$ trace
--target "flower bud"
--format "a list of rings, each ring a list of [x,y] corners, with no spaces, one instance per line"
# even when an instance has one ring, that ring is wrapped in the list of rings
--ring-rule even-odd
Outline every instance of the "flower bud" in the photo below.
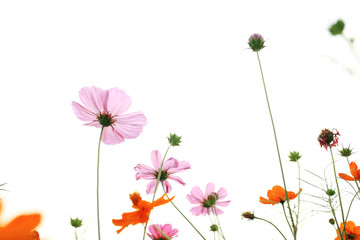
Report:
[[[350,144],[348,148],[344,148],[343,146],[342,150],[339,151],[341,156],[345,157],[349,157],[352,153],[352,149],[350,149]]]
[[[218,231],[218,226],[215,224],[214,224],[210,226],[210,231],[211,231],[215,232]]]
[[[324,146],[324,147],[327,151],[327,147],[336,147],[338,144],[338,136],[340,135],[338,131],[335,129],[332,130],[332,131],[326,128],[324,129],[322,129],[321,132],[318,137],[318,140],[320,144],[320,147]]]
[[[340,18],[337,22],[330,26],[332,27],[329,28],[329,32],[333,35],[341,35],[344,29],[345,25],[345,24]]]
[[[333,225],[335,224],[335,220],[332,218],[330,218],[329,221],[330,224]]]
[[[255,218],[254,214],[249,211],[245,212],[242,214],[243,219],[244,218],[247,218],[249,220],[253,220]]]
[[[179,146],[179,145],[181,141],[181,137],[180,137],[175,134],[170,134],[170,137],[168,137],[168,142],[169,140],[170,145],[175,146]]]
[[[299,152],[293,151],[292,153],[291,151],[289,157],[290,161],[295,162],[296,162],[301,158],[301,154],[300,156]]]
[[[248,40],[248,43],[250,47],[254,52],[258,52],[259,51],[265,47],[264,44],[264,38],[259,34],[255,33],[251,35]]]
[[[331,196],[335,195],[336,191],[335,193],[335,190],[331,189],[327,189],[326,194],[331,197]]]
[[[79,218],[73,219],[71,217],[71,225],[76,228],[83,226],[82,225],[82,220],[78,219]]]

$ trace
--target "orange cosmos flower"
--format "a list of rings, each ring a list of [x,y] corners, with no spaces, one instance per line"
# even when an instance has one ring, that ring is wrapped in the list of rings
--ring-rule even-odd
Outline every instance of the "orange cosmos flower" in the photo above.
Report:
[[[355,226],[354,222],[350,221],[347,221],[345,227],[347,238],[348,239],[359,239],[360,237],[360,226]],[[339,228],[337,231],[337,238],[336,236],[335,240],[345,239],[345,235],[346,234],[342,233],[342,237],[341,239],[341,235],[339,232]],[[343,232],[343,223],[341,223],[340,227],[340,231]]]
[[[267,195],[268,199],[266,199],[262,197],[260,197],[260,202],[264,204],[272,204],[272,205],[280,203],[284,203],[286,200],[285,190],[280,186],[277,185],[273,187],[272,190],[268,190]],[[297,197],[298,195],[302,190],[301,187],[299,192],[295,194],[294,192],[288,191],[287,190],[287,194],[290,201],[291,200]]]
[[[171,198],[166,200],[164,199],[165,195],[165,193],[163,196],[156,200],[152,202],[151,203],[143,200],[138,192],[134,192],[133,194],[130,194],[130,198],[133,204],[132,208],[137,209],[137,210],[133,212],[123,213],[122,215],[122,219],[113,219],[112,221],[115,226],[120,226],[121,228],[116,232],[119,233],[125,228],[130,225],[130,224],[135,225],[139,223],[145,223],[149,220],[149,216],[151,211],[153,208],[167,203],[171,201],[174,197]]]
[[[0,239],[9,240],[28,240],[39,239],[38,234],[34,234],[33,230],[39,225],[41,219],[41,215],[39,214],[29,214],[27,215],[21,215],[15,218],[7,224],[3,225],[0,225]],[[1,213],[2,204],[0,200],[0,211]]]
[[[345,180],[349,181],[360,180],[360,170],[358,168],[357,164],[355,162],[351,162],[349,166],[350,168],[350,172],[353,177],[352,177],[348,175],[343,173],[339,173],[339,177]]]

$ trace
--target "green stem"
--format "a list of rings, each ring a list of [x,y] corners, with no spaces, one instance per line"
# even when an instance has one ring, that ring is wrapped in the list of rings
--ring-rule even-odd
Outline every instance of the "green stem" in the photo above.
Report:
[[[99,171],[100,153],[100,149],[102,136],[104,128],[104,125],[101,129],[99,141],[98,148],[97,165],[97,216],[98,234],[98,238],[99,240],[101,239],[100,235],[100,227],[99,206]]]
[[[293,230],[290,224],[286,215],[286,213],[285,208],[283,203],[281,203],[284,215],[289,227],[291,232],[293,233],[291,234],[295,234],[293,232]]]
[[[255,217],[253,218],[258,219],[266,222],[270,224],[275,227],[285,240],[288,240],[286,238],[282,233],[276,226],[277,225],[275,225],[271,222],[265,219],[259,218],[260,217]]]
[[[77,228],[75,228],[75,240],[78,240],[77,232]]]
[[[296,225],[297,227],[299,222],[300,206],[300,198],[301,194],[298,194],[298,204],[297,208],[296,221]],[[298,180],[299,178],[298,185],[300,191],[301,188],[300,167],[299,161],[297,161],[298,167]]]
[[[221,234],[220,234],[224,240],[225,240],[225,237],[221,227],[220,223],[216,210],[216,209],[214,206],[212,207],[215,214],[214,214],[216,217],[217,222],[220,230],[221,232]]]
[[[330,196],[329,195],[329,200],[328,200],[331,210],[331,212],[333,215],[337,228],[340,234],[341,230],[340,232],[340,227],[338,223],[334,208],[332,205],[332,201]],[[341,237],[341,240],[343,240],[342,234],[340,237]]]
[[[256,52],[261,74],[263,85],[267,102],[268,109],[270,116],[273,130],[276,146],[279,162],[282,176],[284,187],[286,200],[293,228],[293,231],[292,231],[294,238],[294,240],[296,240],[296,236],[297,230],[295,224],[294,226],[294,222],[290,206],[288,195],[287,191],[285,178],[279,149],[276,133],[275,127],[272,115],[269,101],[266,88],[263,72],[258,52]]]
[[[345,234],[345,239],[347,240],[346,230],[345,226],[346,224],[344,215],[344,211],[343,209],[341,197],[340,190],[337,178],[336,170],[335,167],[335,163],[333,155],[331,146],[329,144],[329,147],[331,155],[333,168],[335,180],[337,188],[339,200],[341,211],[343,223],[343,230]]]
[[[197,232],[204,240],[207,240],[204,237],[198,230],[190,221],[180,210],[173,202],[174,201],[170,201],[170,202],[175,208],[187,221]],[[163,185],[162,184],[163,190],[167,198],[170,199],[165,190]]]
[[[166,151],[162,160],[162,162],[159,170],[157,175],[157,179],[154,192],[152,200],[153,203],[156,195],[156,193],[160,179],[162,173],[162,169],[164,161],[169,150],[172,145],[169,145],[169,146]],[[145,239],[146,230],[148,223],[149,222],[146,222],[144,227],[143,240]]]

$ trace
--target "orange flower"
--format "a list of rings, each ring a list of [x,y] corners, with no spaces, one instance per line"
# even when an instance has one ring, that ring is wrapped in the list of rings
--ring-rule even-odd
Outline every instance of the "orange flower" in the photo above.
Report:
[[[360,226],[355,226],[354,222],[350,221],[347,221],[345,227],[347,238],[348,239],[359,239],[360,237]],[[335,239],[335,240],[339,240],[341,239],[341,235],[339,232],[339,230],[337,230],[337,236]],[[343,223],[341,223],[340,228],[341,233],[343,230]],[[345,236],[343,232],[342,235],[343,239],[345,239]]]
[[[360,170],[358,168],[357,164],[355,162],[351,162],[349,166],[350,168],[350,172],[353,177],[352,177],[348,175],[343,173],[339,173],[339,177],[345,180],[349,181],[360,180]]]
[[[0,226],[0,239],[9,240],[28,240],[39,239],[37,238],[33,238],[37,236],[33,233],[34,228],[38,226],[40,222],[41,218],[41,214],[30,214],[26,215],[21,215],[17,217],[11,221],[7,224],[3,225]],[[2,204],[0,200],[0,211],[1,213]]]
[[[264,204],[272,204],[272,205],[280,203],[284,203],[286,200],[285,190],[280,186],[277,185],[273,187],[272,190],[268,190],[267,195],[268,199],[266,199],[262,197],[260,197],[260,202]],[[298,195],[302,190],[301,187],[299,192],[295,194],[294,192],[288,191],[287,190],[287,194],[290,201],[291,200],[297,197]]]
[[[137,209],[137,210],[133,212],[123,213],[122,215],[122,219],[113,219],[112,221],[115,226],[121,226],[121,228],[116,232],[119,233],[125,228],[130,225],[130,224],[135,225],[139,223],[145,223],[149,220],[149,216],[151,211],[153,208],[167,203],[171,201],[174,197],[170,199],[166,200],[164,199],[165,195],[165,194],[160,198],[156,200],[151,203],[143,200],[138,192],[134,192],[133,194],[130,194],[130,198],[133,204],[132,208]]]

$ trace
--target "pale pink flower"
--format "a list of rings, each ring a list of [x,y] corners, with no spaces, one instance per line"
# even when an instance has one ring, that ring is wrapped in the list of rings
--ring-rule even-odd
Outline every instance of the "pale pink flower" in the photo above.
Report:
[[[144,125],[146,125],[146,118],[142,112],[138,112],[127,114],[122,114],[127,111],[131,104],[131,99],[124,91],[117,88],[112,88],[108,90],[104,90],[100,88],[92,86],[93,87],[84,87],[79,92],[79,96],[84,106],[83,106],[76,102],[72,102],[72,106],[76,116],[82,121],[86,121],[85,125],[92,126],[99,128],[104,127],[102,137],[102,141],[106,144],[117,144],[123,142],[126,138],[129,139],[138,137],[142,131]]]
[[[208,183],[206,187],[205,194],[202,191],[198,186],[193,187],[190,196],[188,193],[187,198],[192,204],[198,204],[199,206],[194,207],[190,210],[194,215],[198,216],[202,214],[203,215],[210,215],[211,212],[216,213],[218,216],[224,212],[218,208],[218,206],[225,207],[231,202],[229,201],[219,201],[223,199],[227,196],[227,192],[225,188],[220,188],[216,193],[215,190],[215,185],[212,183]]]
[[[178,229],[175,228],[173,229],[171,224],[159,225],[161,224],[156,224],[157,228],[161,230],[164,233],[171,239],[178,236],[179,235],[175,235],[178,233]],[[156,240],[162,240],[166,239],[166,237],[156,229],[154,225],[150,225],[152,226],[149,226],[150,235],[148,232],[147,234],[151,239]]]
[[[151,180],[146,189],[147,194],[154,193],[155,188],[158,174],[161,165],[162,159],[160,152],[157,150],[153,150],[151,154],[151,159],[154,169],[148,166],[143,164],[139,164],[134,168],[136,172],[136,180],[143,179],[147,180]],[[187,169],[190,169],[190,163],[186,161],[179,161],[173,158],[170,158],[165,161],[163,165],[159,183],[163,184],[166,192],[169,193],[172,188],[168,180],[170,179],[180,184],[185,185],[185,182],[179,177],[173,175],[176,173],[181,172]]]

